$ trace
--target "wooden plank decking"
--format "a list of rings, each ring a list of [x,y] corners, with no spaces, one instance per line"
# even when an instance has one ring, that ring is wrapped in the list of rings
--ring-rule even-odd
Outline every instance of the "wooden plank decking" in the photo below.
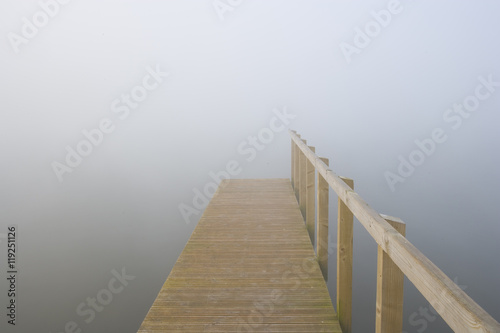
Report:
[[[340,327],[292,188],[289,179],[224,180],[208,206],[141,326],[138,332],[144,333],[149,332],[341,332]]]

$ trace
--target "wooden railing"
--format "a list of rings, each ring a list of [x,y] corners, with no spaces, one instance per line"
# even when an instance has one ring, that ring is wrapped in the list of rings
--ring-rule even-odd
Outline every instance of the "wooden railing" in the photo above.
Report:
[[[366,203],[353,189],[353,183],[351,179],[339,177],[328,167],[328,160],[317,156],[314,147],[310,147],[295,131],[290,131],[292,142],[292,178],[292,184],[311,239],[314,245],[314,235],[317,231],[316,249],[318,260],[324,276],[327,280],[328,262],[328,198],[330,186],[338,196],[337,253],[337,298],[336,303],[339,320],[344,333],[351,333],[352,288],[353,216],[355,216],[378,244],[376,318],[376,332],[385,333],[401,332],[403,323],[403,288],[404,274],[409,279],[455,332],[500,332],[500,324],[476,303],[457,285],[405,238],[405,225],[400,219],[379,214]]]

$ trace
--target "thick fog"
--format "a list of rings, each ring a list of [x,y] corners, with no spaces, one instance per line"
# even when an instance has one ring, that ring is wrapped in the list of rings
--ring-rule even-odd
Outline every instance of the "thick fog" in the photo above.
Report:
[[[500,47],[498,42],[500,3],[494,0],[472,1],[443,1],[209,0],[136,1],[2,0],[0,4],[0,146],[1,152],[0,287],[0,332],[136,332],[203,212],[220,178],[290,178],[290,129],[296,130],[321,156],[328,157],[335,173],[354,179],[356,191],[378,212],[401,218],[407,225],[406,237],[495,318],[500,321],[499,261],[500,177],[498,173],[500,136]],[[373,332],[375,320],[376,244],[360,224],[355,220],[354,249],[354,332]],[[404,332],[449,332],[445,323],[434,314],[429,303],[406,280],[404,312]],[[329,291],[335,297],[336,196],[331,190],[330,230],[331,246]],[[7,245],[16,244],[15,267],[9,267]],[[15,326],[8,322],[11,300],[15,301]],[[15,297],[9,296],[10,276],[15,275]],[[15,242],[8,240],[9,228],[15,228]]]

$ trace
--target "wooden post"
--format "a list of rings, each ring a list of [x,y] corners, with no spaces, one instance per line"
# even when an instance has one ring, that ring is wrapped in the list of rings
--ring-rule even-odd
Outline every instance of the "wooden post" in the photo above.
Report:
[[[338,213],[337,236],[337,310],[339,320],[343,333],[350,333],[352,329],[352,278],[353,256],[353,214],[340,198],[338,200]],[[355,187],[352,179],[340,177],[352,190]]]
[[[329,224],[329,185],[322,175],[318,171],[317,176],[317,237],[316,250],[319,264],[326,282],[328,279],[328,264]],[[326,158],[319,158],[328,166],[330,161]]]
[[[315,212],[316,214],[315,205],[315,168],[313,164],[307,159],[306,166],[306,203],[306,223],[307,229],[312,243],[314,246],[315,236]],[[315,152],[315,147],[308,147],[314,152]]]
[[[302,153],[298,145],[296,143],[295,147],[295,151],[294,170],[294,174],[295,184],[294,191],[298,202],[299,200],[300,178],[300,157]],[[300,138],[300,135],[296,134],[298,135],[296,136]]]
[[[300,158],[300,164],[299,162],[300,176],[299,174],[300,181],[299,186],[300,184],[299,193],[299,204],[300,210],[305,222],[306,214],[306,190],[307,186],[306,182],[307,174],[307,156],[303,153],[301,151]],[[307,144],[307,140],[301,140],[306,144]]]
[[[378,246],[377,273],[376,319],[376,333],[401,333],[403,325],[403,295],[404,275],[400,269],[380,246]],[[381,215],[384,219],[402,235],[405,236],[405,225],[400,219],[388,216]]]
[[[293,139],[291,139],[291,180],[292,188],[295,189],[295,179],[294,175],[295,169],[295,151],[296,145]]]

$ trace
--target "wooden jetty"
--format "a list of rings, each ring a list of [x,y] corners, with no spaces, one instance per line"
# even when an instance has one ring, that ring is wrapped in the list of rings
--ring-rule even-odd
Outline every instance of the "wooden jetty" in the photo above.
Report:
[[[224,180],[210,202],[142,325],[138,332],[342,332],[312,246],[289,179],[270,179],[266,180]]]
[[[403,280],[407,277],[455,332],[500,332],[500,324],[477,304],[437,267],[405,238],[405,224],[400,219],[380,214],[371,208],[353,189],[353,180],[336,175],[328,166],[328,160],[318,156],[296,132],[290,131],[292,142],[291,182],[287,179],[224,180],[208,206],[179,258],[149,311],[138,332],[351,332],[352,312],[352,277],[353,217],[355,216],[378,244],[376,312],[373,319],[378,333],[401,333],[403,325]],[[325,283],[328,273],[328,203],[330,188],[338,195],[337,239],[337,281],[336,314]]]

